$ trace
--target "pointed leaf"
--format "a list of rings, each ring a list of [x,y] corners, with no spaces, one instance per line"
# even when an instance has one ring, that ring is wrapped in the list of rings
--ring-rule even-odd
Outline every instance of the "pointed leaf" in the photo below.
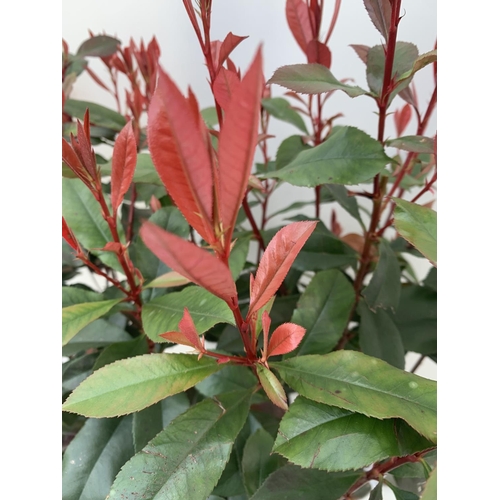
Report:
[[[197,331],[195,325],[187,307],[185,307],[183,316],[179,323],[179,329],[181,333],[183,333],[187,340],[193,345],[198,348],[202,347],[198,332]]]
[[[75,239],[64,218],[63,216],[62,221],[62,235],[65,240],[74,250],[78,250],[78,245]]]
[[[66,99],[64,106],[64,112],[82,121],[88,108],[90,115],[90,120],[92,124],[112,129],[117,132],[121,131],[126,124],[126,119],[120,114],[115,111],[95,103],[91,102],[70,99]]]
[[[94,302],[82,303],[69,306],[62,309],[62,345],[66,344],[81,330],[93,321],[110,311],[113,306],[119,303],[123,299],[117,299],[113,300]]]
[[[358,221],[362,226],[363,224],[360,214],[358,203],[356,197],[348,195],[347,189],[343,185],[339,184],[324,184],[322,187],[322,192],[326,194],[322,198],[322,202],[330,201],[332,199],[338,202],[340,206],[344,209]]]
[[[278,178],[297,186],[315,187],[322,184],[333,183],[351,185],[362,183],[370,180],[384,168],[391,160],[385,153],[381,144],[364,132],[354,127],[346,126],[336,126],[331,134],[322,144],[298,154],[292,162],[282,169],[262,175],[263,178]]]
[[[304,121],[297,111],[292,108],[287,100],[283,98],[278,97],[274,98],[270,98],[262,99],[262,105],[270,115],[278,119],[294,125],[306,134],[308,133]]]
[[[189,310],[197,330],[200,335],[218,323],[227,323],[234,324],[234,317],[230,309],[225,302],[200,287],[190,286],[179,292],[173,292],[154,299],[144,304],[141,316],[145,333],[150,338],[156,342],[165,342],[159,335],[167,331],[177,331],[179,322],[182,318],[186,306]]]
[[[357,86],[352,86],[344,84],[335,78],[328,68],[321,64],[313,63],[309,64],[299,64],[283,66],[277,69],[268,83],[274,83],[296,92],[307,94],[316,94],[340,90],[353,98],[358,96],[368,94],[367,91]]]
[[[228,57],[232,52],[244,39],[248,38],[248,36],[241,36],[235,35],[231,32],[229,32],[222,43],[220,48],[219,57],[217,63],[219,67],[225,62]]]
[[[388,40],[390,25],[391,27],[391,17],[392,9],[390,0],[364,0],[364,4],[372,22],[379,32],[382,34],[386,41]]]
[[[148,126],[148,141],[153,162],[172,199],[191,225],[211,244],[215,239],[212,227],[213,197],[213,182],[211,161],[202,131],[200,127],[201,117],[194,114],[189,103],[166,73],[160,72],[157,89],[149,107]]]
[[[367,58],[368,52],[370,48],[369,46],[360,44],[351,44],[350,47],[352,47],[360,59],[366,64],[367,64]]]
[[[83,42],[77,50],[77,55],[81,57],[93,56],[96,57],[107,57],[113,55],[117,51],[118,47],[121,43],[118,39],[105,35],[97,35]]]
[[[285,354],[294,350],[300,343],[306,331],[305,328],[293,323],[284,323],[277,328],[273,333],[268,348],[268,357]]]
[[[218,396],[217,400],[205,399],[176,418],[141,451],[126,464],[116,478],[109,495],[109,500],[116,500],[124,498],[140,498],[144,500],[162,499],[181,500],[206,500],[216,485],[229,459],[233,444],[248,415],[251,392],[245,391],[238,391]]]
[[[122,129],[116,140],[113,151],[112,169],[111,176],[111,201],[113,209],[116,212],[131,184],[137,160],[137,148],[131,121]]]
[[[383,493],[382,487],[383,489],[383,482],[379,481],[375,487],[371,490],[370,495],[368,500],[383,500],[382,491]]]
[[[428,137],[420,136],[404,136],[406,137],[401,137],[386,142],[386,145],[392,147],[412,152],[420,153],[433,154],[435,151],[435,143],[434,139]]]
[[[167,232],[150,222],[146,221],[141,228],[140,233],[142,239],[148,248],[161,260],[171,268],[193,282],[201,286],[227,302],[237,295],[236,288],[229,269],[214,255],[192,243]]]
[[[143,288],[167,288],[181,286],[190,283],[190,281],[175,271],[171,271],[155,279]]]
[[[133,183],[142,183],[153,184],[163,186],[163,184],[154,165],[150,154],[146,153],[138,153],[136,165],[133,175]],[[112,161],[99,165],[102,175],[111,175],[112,171]]]
[[[396,206],[394,210],[394,225],[399,234],[410,243],[426,257],[437,268],[437,213],[433,210],[429,208],[397,198],[392,198]]]
[[[265,305],[268,301],[277,291],[284,279],[297,255],[314,229],[317,223],[316,221],[305,221],[291,224],[278,231],[267,247],[259,264],[250,298],[250,306],[247,317]]]
[[[96,361],[93,367],[93,371],[94,371],[108,364],[110,364],[120,359],[124,359],[140,355],[146,354],[149,352],[147,340],[145,334],[133,339],[133,340],[122,342],[118,342],[110,345],[103,349]]]
[[[317,40],[312,40],[308,43],[306,52],[308,63],[318,63],[326,67],[326,68],[330,68],[331,64],[331,58],[332,58],[330,49],[323,43]]]
[[[394,494],[395,498],[395,500],[419,500],[420,496],[410,491],[408,491],[401,489],[394,485],[389,481],[386,482],[387,485]]]
[[[406,456],[433,447],[432,443],[421,436],[403,421],[399,419],[378,420],[360,414],[308,400],[302,396],[298,396],[282,420],[273,449],[293,463],[302,467],[333,471],[341,471],[366,467],[385,458]]]
[[[309,17],[308,8],[306,4],[303,0],[287,0],[286,5],[286,16],[289,27],[294,37],[304,54],[306,53],[309,41],[313,39],[313,35]]]
[[[309,399],[382,419],[391,418],[402,418],[426,438],[436,443],[436,382],[395,368],[385,362],[354,351],[339,351],[324,355],[313,355],[303,356],[270,364],[277,369],[285,382],[293,389]]]
[[[187,390],[209,375],[222,368],[214,361],[205,357],[199,360],[196,356],[185,354],[150,354],[117,361],[98,370],[85,380],[69,397],[63,405],[63,410],[96,418],[117,416],[141,410],[168,396]]]
[[[279,147],[276,156],[276,170],[281,169],[287,165],[301,152],[312,148],[303,142],[301,136],[297,135],[293,135],[284,140]]]
[[[215,98],[217,102],[222,108],[226,112],[228,108],[234,93],[241,83],[236,73],[233,72],[224,68],[221,68],[213,84],[212,89]]]
[[[225,232],[226,244],[230,244],[232,234],[243,198],[247,188],[248,179],[252,168],[260,118],[260,103],[263,85],[261,48],[259,49],[249,69],[236,90],[226,111],[222,128],[219,137],[219,148],[220,196],[219,202],[223,228]]]
[[[269,398],[275,405],[287,411],[288,407],[286,394],[281,384],[275,375],[267,368],[257,363],[257,375],[262,386],[262,387]]]

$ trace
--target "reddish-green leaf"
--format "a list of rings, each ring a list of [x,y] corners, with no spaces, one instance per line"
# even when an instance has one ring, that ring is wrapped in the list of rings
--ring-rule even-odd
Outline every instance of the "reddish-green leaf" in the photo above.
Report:
[[[224,68],[221,68],[214,82],[212,89],[215,98],[220,106],[225,110],[227,110],[233,94],[240,84],[240,81],[236,73],[233,72]]]
[[[69,228],[63,216],[62,218],[62,235],[63,237],[66,241],[74,250],[78,250],[78,244],[75,239],[73,234]]]
[[[268,356],[272,356],[285,354],[294,350],[300,343],[306,331],[304,327],[291,323],[284,323],[276,328],[269,343],[268,352]]]
[[[169,332],[159,335],[169,341],[193,347],[201,351],[203,347],[199,337],[194,323],[188,309],[185,306],[183,316],[178,325],[180,332]]]
[[[396,129],[397,136],[400,137],[403,133],[407,126],[411,118],[412,114],[412,110],[411,106],[407,103],[400,109],[396,110],[394,114],[394,118]]]
[[[262,387],[271,401],[276,405],[284,410],[288,410],[286,394],[281,384],[275,375],[267,368],[257,363],[257,375],[262,386]]]
[[[392,9],[390,0],[364,0],[364,4],[372,22],[379,32],[384,36],[385,40],[388,40],[389,31],[391,23],[391,15]]]
[[[229,246],[236,219],[246,190],[253,160],[257,139],[260,116],[260,103],[263,85],[262,62],[261,50],[259,49],[249,69],[236,90],[227,109],[219,139],[220,205],[220,212],[227,245]]]
[[[250,300],[250,306],[247,317],[265,305],[270,298],[274,295],[280,286],[284,279],[297,255],[313,231],[317,223],[316,221],[301,221],[286,226],[277,232],[267,247],[260,262],[251,291]]]
[[[101,57],[105,57],[113,55],[117,50],[121,42],[117,39],[106,35],[97,35],[83,42],[78,49],[77,56],[84,57],[88,56]]]
[[[148,134],[149,146],[153,162],[170,195],[191,226],[209,243],[216,241],[212,230],[213,195],[213,182],[211,162],[202,129],[202,120],[196,118],[190,101],[183,96],[170,78],[165,73],[160,72],[157,90],[151,102],[149,110]]]
[[[309,19],[308,8],[306,4],[303,0],[287,0],[286,5],[286,16],[289,27],[295,39],[303,52],[306,53],[308,43],[313,39],[313,35]]]
[[[231,53],[244,39],[248,38],[248,36],[239,36],[235,35],[231,32],[229,32],[222,43],[220,47],[217,64],[220,67],[225,61]]]
[[[328,47],[323,43],[316,40],[312,40],[308,43],[306,53],[309,63],[318,63],[330,69],[331,63],[331,53]]]
[[[237,295],[236,288],[229,269],[218,258],[194,244],[164,230],[150,222],[146,221],[140,231],[141,237],[148,248],[161,260],[171,268],[195,283],[201,286],[227,302]]]
[[[129,121],[119,134],[115,142],[112,160],[111,183],[111,199],[112,207],[115,213],[123,200],[125,194],[128,190],[132,181],[137,161],[137,148],[131,121]]]

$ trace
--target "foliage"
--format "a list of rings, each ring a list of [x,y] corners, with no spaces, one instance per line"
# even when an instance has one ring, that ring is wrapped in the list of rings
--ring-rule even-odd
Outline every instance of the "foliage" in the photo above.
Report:
[[[432,193],[437,178],[436,137],[424,135],[436,104],[436,89],[425,109],[418,108],[413,75],[428,64],[436,65],[436,51],[420,55],[415,45],[397,40],[398,26],[403,20],[400,0],[363,0],[368,15],[383,39],[382,46],[352,45],[366,66],[367,88],[348,84],[331,73],[332,57],[328,44],[340,12],[341,0],[337,0],[325,37],[321,28],[323,1],[287,0],[284,16],[307,61],[278,68],[266,83],[263,72],[264,48],[260,47],[246,71],[237,68],[232,52],[246,38],[229,33],[222,41],[210,39],[211,1],[182,0],[206,61],[215,106],[201,111],[191,88],[185,96],[159,63],[160,49],[156,41],[125,46],[117,38],[92,34],[73,55],[63,41],[63,334],[63,496],[64,500],[145,499],[351,499],[376,479],[369,498],[380,499],[384,483],[400,498],[436,498],[436,383],[404,370],[409,350],[436,359],[436,211],[416,203],[426,193]],[[324,104],[337,91],[374,105],[379,118],[377,138],[356,127],[336,124],[337,116],[325,116]],[[268,227],[271,219],[308,204],[296,202],[276,214],[268,214],[268,203],[283,183],[309,187],[316,218],[296,217],[286,226]],[[117,110],[70,98],[72,84],[83,71],[115,98]],[[296,133],[282,142],[274,159],[268,155],[268,126],[272,118],[294,125]],[[414,276],[407,254],[429,260],[433,267],[422,283]],[[361,228],[360,234],[344,234],[334,210],[344,210]],[[75,280],[84,269],[106,281],[105,290],[91,289]],[[98,59],[108,68],[111,82],[103,82],[90,67],[90,58]],[[319,220],[326,202],[333,203],[330,229]],[[398,137],[386,138],[385,127],[392,113]],[[109,159],[94,153],[94,147],[101,144],[113,146]],[[413,114],[418,122],[414,135],[404,135]],[[125,103],[118,92],[118,78],[126,80]],[[283,96],[272,97],[277,85],[287,89]],[[400,488],[408,478],[414,491]],[[254,164],[257,148],[264,160]],[[259,248],[255,260],[251,240]]]

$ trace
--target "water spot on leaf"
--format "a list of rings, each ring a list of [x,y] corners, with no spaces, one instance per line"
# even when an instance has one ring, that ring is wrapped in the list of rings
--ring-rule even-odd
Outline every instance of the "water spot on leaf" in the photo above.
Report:
[[[413,381],[412,381],[410,382],[409,383],[409,387],[413,389],[416,389],[418,387],[418,383],[417,383]]]

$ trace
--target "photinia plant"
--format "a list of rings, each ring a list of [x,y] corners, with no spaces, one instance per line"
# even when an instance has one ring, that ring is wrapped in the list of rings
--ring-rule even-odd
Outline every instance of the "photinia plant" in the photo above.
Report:
[[[436,359],[436,211],[416,201],[433,190],[437,179],[436,136],[425,135],[436,104],[436,89],[425,109],[419,107],[413,76],[428,64],[436,67],[436,50],[421,55],[413,44],[397,40],[402,0],[364,0],[366,11],[384,41],[375,47],[351,46],[366,66],[367,89],[333,76],[330,41],[342,4],[337,0],[323,37],[324,1],[287,0],[284,15],[307,62],[279,67],[267,82],[263,68],[263,47],[258,48],[249,66],[242,70],[234,63],[233,52],[247,37],[228,33],[224,40],[211,40],[212,0],[182,0],[206,62],[214,106],[203,110],[190,87],[185,94],[159,62],[160,49],[154,37],[147,45],[131,40],[125,48],[117,38],[92,34],[73,55],[63,41],[63,219],[63,499],[68,500],[140,499],[198,500],[353,499],[369,494],[371,500],[382,499],[384,485],[399,499],[436,499],[436,383],[413,373],[424,358]],[[378,114],[377,138],[353,126],[335,124],[341,115],[326,116],[325,103],[337,91],[366,100]],[[268,214],[269,201],[283,183],[313,188],[315,217],[296,216],[289,225],[267,228],[272,218],[303,207],[307,202],[295,202],[279,213]],[[83,70],[115,99],[117,110],[70,98],[72,85]],[[302,132],[283,140],[274,159],[268,152],[270,118],[288,122]],[[361,233],[344,234],[336,213],[342,209],[360,225]],[[427,260],[432,268],[422,282],[416,277],[407,255]],[[109,85],[90,68],[88,58],[100,59],[109,72]],[[334,202],[329,228],[320,220],[322,204]],[[83,271],[105,282],[104,289],[82,284]],[[420,353],[418,364],[405,372],[405,354]],[[394,121],[397,138],[385,136],[388,117]],[[109,159],[95,152],[102,144],[113,148]],[[271,97],[272,85],[287,89],[283,97]],[[415,135],[404,135],[414,117],[417,124]],[[357,202],[361,197],[370,203],[368,210]],[[256,243],[257,259],[253,259],[251,241]],[[255,165],[256,150],[264,161]]]

